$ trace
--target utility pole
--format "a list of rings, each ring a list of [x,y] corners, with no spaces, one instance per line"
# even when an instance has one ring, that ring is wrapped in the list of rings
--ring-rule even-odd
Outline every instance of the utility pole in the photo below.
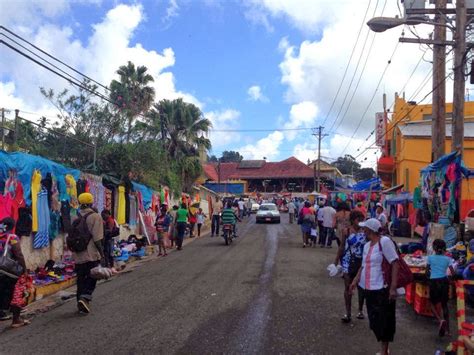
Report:
[[[5,116],[5,109],[3,108],[1,109],[2,115],[2,121],[1,134],[2,150],[5,150]]]
[[[458,151],[462,156],[464,146],[463,142],[464,136],[464,120],[465,70],[466,32],[466,25],[467,13],[465,0],[456,0],[456,30],[454,36],[455,46],[454,51],[454,76],[453,103],[451,152]]]
[[[446,86],[445,82],[446,72],[446,47],[442,44],[434,44],[433,49],[433,82],[432,115],[432,161],[437,160],[445,154],[446,122],[446,105],[445,101],[446,95]],[[446,17],[443,12],[447,6],[447,0],[436,0],[435,8],[436,12],[434,20],[435,25],[434,32],[434,42],[446,42]]]
[[[318,141],[318,150],[317,171],[317,180],[316,191],[320,193],[321,177],[321,141],[323,137],[327,136],[327,134],[322,134],[324,127],[320,126],[315,129],[315,133],[312,134],[317,137]]]

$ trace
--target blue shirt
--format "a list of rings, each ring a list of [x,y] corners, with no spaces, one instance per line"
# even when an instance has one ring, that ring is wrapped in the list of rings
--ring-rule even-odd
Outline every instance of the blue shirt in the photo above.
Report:
[[[364,246],[366,242],[366,237],[363,231],[356,232],[358,233],[353,233],[346,239],[345,250],[343,255],[341,259],[341,265],[344,273],[349,273],[349,266],[351,257],[351,253],[354,257],[362,259]]]
[[[452,264],[453,260],[449,257],[444,255],[440,255],[436,254],[437,255],[432,255],[428,256],[427,264],[431,266],[430,267],[431,272],[430,275],[430,279],[435,279],[446,278],[447,276],[446,274],[449,267]]]

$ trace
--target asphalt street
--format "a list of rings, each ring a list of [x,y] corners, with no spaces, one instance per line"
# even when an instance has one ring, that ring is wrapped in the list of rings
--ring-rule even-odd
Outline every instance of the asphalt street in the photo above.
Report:
[[[11,354],[225,354],[375,354],[379,348],[366,320],[354,320],[351,325],[341,324],[340,319],[344,312],[343,281],[339,278],[328,278],[326,268],[334,259],[336,249],[303,248],[298,225],[289,225],[284,214],[281,224],[255,225],[254,216],[239,225],[239,238],[230,246],[225,246],[222,238],[202,237],[164,258],[154,258],[139,268],[100,285],[95,292],[92,313],[87,316],[79,316],[73,301],[33,318],[32,324],[22,329],[1,331],[0,336],[0,354]],[[415,314],[401,299],[397,307],[397,332],[392,354],[434,354],[435,350],[445,346],[449,339],[438,340],[435,321]]]

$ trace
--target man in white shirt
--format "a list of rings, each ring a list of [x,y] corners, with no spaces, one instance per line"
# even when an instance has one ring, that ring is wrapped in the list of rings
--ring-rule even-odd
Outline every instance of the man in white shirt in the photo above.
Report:
[[[238,202],[239,214],[238,214],[240,219],[242,219],[244,215],[245,203],[241,197],[240,200]]]
[[[382,228],[385,228],[388,220],[386,215],[384,211],[383,205],[381,203],[377,203],[376,208],[376,218],[381,224]]]
[[[293,201],[291,199],[290,202],[287,204],[289,216],[289,223],[292,224],[293,224],[294,219],[295,215],[296,207]]]
[[[327,248],[331,248],[332,246],[333,237],[335,224],[335,220],[336,210],[332,206],[328,205],[318,210],[318,220],[321,212],[322,224],[322,234],[320,238],[320,245],[322,248],[326,246]]]

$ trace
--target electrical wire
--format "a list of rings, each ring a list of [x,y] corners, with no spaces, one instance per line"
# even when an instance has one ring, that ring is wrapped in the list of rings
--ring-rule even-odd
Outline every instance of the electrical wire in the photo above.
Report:
[[[343,84],[345,79],[351,62],[357,46],[362,30],[364,27],[366,20],[366,19],[372,0],[369,0],[369,2],[362,21],[361,25],[360,25],[356,40],[352,49],[352,51],[345,69],[343,76],[341,80],[335,96],[327,113],[324,120],[322,125],[324,125],[326,122],[333,108],[338,97]],[[376,9],[378,5],[379,0],[377,0],[377,2],[375,8]]]
[[[414,105],[408,112],[396,121],[392,123],[390,128],[387,128],[383,134],[384,135],[388,134],[391,131],[397,126],[397,124],[409,116],[412,111],[418,106]],[[436,86],[437,87],[433,87],[431,91],[426,94],[420,101],[420,103],[422,102],[432,94],[434,90],[438,88],[440,85],[444,83],[449,76],[449,74],[444,77],[444,79],[439,82]],[[355,159],[356,159],[366,152],[369,149],[373,147],[376,143],[376,141],[374,141],[371,145],[366,148],[365,150],[355,157]]]
[[[371,33],[370,29],[367,29],[367,34],[365,38],[361,53],[358,60],[347,89],[342,102],[338,111],[336,117],[329,130],[330,132],[338,120],[343,109],[350,92],[360,64],[363,57],[363,53],[364,53],[367,42]],[[376,33],[373,33],[372,41],[369,48],[368,53],[359,77],[356,87],[353,92],[352,96],[345,112],[343,118],[344,120],[345,115],[348,111],[359,85],[367,64],[371,51],[372,51]],[[385,0],[382,10],[380,15],[383,15],[387,2],[387,0]],[[372,16],[373,18],[375,15],[377,10],[378,2],[377,3]]]
[[[74,72],[84,77],[105,89],[110,91],[110,89],[106,86],[90,77],[84,74],[71,66],[52,55],[40,48],[34,45],[34,44],[17,34],[12,31],[1,25],[0,26],[0,30],[4,30],[12,35],[28,44],[37,50],[65,66]]]
[[[363,114],[362,114],[357,126],[355,130],[344,149],[341,154],[342,156],[346,150],[355,136],[362,123],[365,116],[370,108],[375,97],[379,89],[381,83],[384,77],[386,72],[389,67],[398,48],[400,42],[397,41],[396,45],[392,53],[378,82],[374,92]]]

